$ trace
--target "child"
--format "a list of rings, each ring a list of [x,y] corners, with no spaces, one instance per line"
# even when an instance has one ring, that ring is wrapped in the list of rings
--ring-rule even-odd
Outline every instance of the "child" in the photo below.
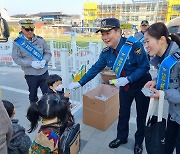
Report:
[[[59,95],[61,100],[62,100],[68,103],[71,109],[72,107],[72,106],[70,102],[69,101],[69,92],[64,92],[64,88],[62,88],[62,79],[59,75],[55,74],[51,74],[53,75],[49,75],[47,78],[47,83],[49,88],[48,90],[48,94],[52,94],[55,93]]]
[[[66,127],[74,124],[74,118],[68,108],[68,104],[61,100],[59,96],[55,94],[48,94],[48,95],[41,96],[43,97],[35,104],[31,104],[27,112],[27,117],[30,122],[31,122],[31,126],[29,130],[29,134],[30,133],[35,130],[38,126],[38,122],[41,118],[42,120],[42,125],[41,125],[37,135],[36,135],[29,152],[30,154],[39,153],[37,154],[44,153],[54,153],[52,154],[58,153],[58,149],[59,137],[63,132]]]
[[[16,154],[14,153],[19,154],[19,153],[28,154],[29,148],[31,144],[31,140],[27,134],[25,132],[25,128],[21,126],[18,124],[18,120],[17,119],[13,119],[15,114],[15,110],[14,105],[10,102],[6,100],[2,100],[3,103],[12,122],[13,130],[13,134],[11,139],[10,144],[8,147],[8,154]]]
[[[0,153],[3,154],[7,154],[7,145],[9,145],[12,135],[12,126],[11,121],[3,104],[1,100],[0,101]]]

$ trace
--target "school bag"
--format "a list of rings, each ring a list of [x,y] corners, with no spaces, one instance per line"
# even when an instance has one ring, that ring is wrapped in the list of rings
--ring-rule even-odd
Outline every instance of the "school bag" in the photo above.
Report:
[[[25,134],[25,131],[23,130],[19,130],[21,131],[18,131],[12,135],[12,137],[10,143],[8,147],[8,154],[19,154],[19,150],[18,147],[14,147],[12,143],[13,143],[14,139],[15,139],[20,136]]]
[[[59,132],[58,134],[62,134],[59,137],[58,150],[58,154],[78,154],[80,150],[80,124],[78,123],[76,124],[74,124],[70,126],[68,126],[64,129],[63,133],[60,133],[60,128],[60,127],[47,125],[45,126],[41,126],[41,131],[45,132],[46,130],[50,130],[55,132]],[[41,143],[38,143],[39,147],[40,146],[39,144]],[[48,148],[46,147],[45,147],[44,148]],[[45,150],[47,149],[43,149]],[[41,148],[42,150],[42,147]]]
[[[60,135],[60,140],[59,144],[58,149],[59,154],[78,154],[80,150],[80,124],[78,123],[66,128],[65,129],[61,136]]]

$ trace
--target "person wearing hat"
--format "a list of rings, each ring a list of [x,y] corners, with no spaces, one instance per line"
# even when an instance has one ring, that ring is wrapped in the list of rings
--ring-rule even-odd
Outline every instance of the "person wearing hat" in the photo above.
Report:
[[[134,37],[140,41],[144,44],[144,34],[146,30],[149,26],[149,22],[147,20],[143,20],[141,23],[140,28],[141,30],[139,32],[135,33]]]
[[[146,20],[142,20],[141,25],[140,24],[141,31],[140,31],[136,33],[135,33],[134,37],[139,40],[139,41],[143,43],[143,46],[145,44],[144,39],[144,34],[147,29],[149,26],[149,22]],[[148,55],[148,59],[150,60],[150,56],[147,54]]]
[[[110,148],[116,148],[123,144],[128,143],[129,127],[129,120],[130,116],[131,104],[135,98],[136,103],[137,115],[137,130],[135,134],[135,139],[134,154],[141,154],[143,150],[142,145],[144,137],[144,131],[146,116],[148,110],[149,102],[149,98],[144,96],[144,95],[141,91],[142,88],[147,81],[151,80],[151,76],[149,72],[150,67],[147,55],[142,44],[133,37],[126,38],[121,35],[122,33],[119,20],[115,18],[106,18],[101,21],[101,27],[96,31],[101,33],[101,37],[106,46],[102,51],[97,61],[78,82],[73,82],[69,85],[69,89],[75,89],[84,85],[93,78],[107,66],[114,70],[118,69],[123,66],[120,63],[119,67],[116,67],[116,63],[120,55],[120,61],[123,54],[127,55],[126,54],[124,48],[128,49],[129,54],[128,54],[122,69],[123,70],[117,73],[117,79],[115,85],[120,88],[119,94],[120,102],[119,116],[117,128],[117,136],[109,145]]]
[[[18,37],[14,40],[13,45],[12,57],[15,63],[21,66],[21,67],[25,74],[25,78],[29,89],[29,97],[30,103],[34,103],[38,101],[38,98],[37,93],[39,86],[43,94],[46,94],[48,90],[48,86],[46,83],[46,79],[49,75],[48,70],[48,65],[47,65],[50,60],[52,55],[51,54],[50,50],[45,40],[41,37],[34,34],[35,26],[35,21],[30,19],[23,19],[25,20],[20,20],[19,23],[21,26],[21,32],[19,33],[19,37]]]

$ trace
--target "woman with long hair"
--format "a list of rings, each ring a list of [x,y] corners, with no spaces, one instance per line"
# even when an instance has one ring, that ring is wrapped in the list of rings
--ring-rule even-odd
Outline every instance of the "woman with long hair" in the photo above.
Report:
[[[180,154],[180,38],[177,36],[173,34],[169,34],[168,30],[164,23],[159,22],[153,24],[146,30],[145,35],[145,47],[147,51],[150,56],[153,56],[153,59],[149,62],[158,69],[159,69],[157,79],[150,81],[145,84],[145,87],[149,87],[151,89],[150,90],[154,91],[154,95],[150,96],[156,99],[160,98],[159,97],[159,90],[164,90],[165,94],[165,100],[166,98],[169,104],[169,113],[167,123],[167,125],[165,143],[165,153],[168,154],[172,154],[175,148],[176,148],[176,154]]]

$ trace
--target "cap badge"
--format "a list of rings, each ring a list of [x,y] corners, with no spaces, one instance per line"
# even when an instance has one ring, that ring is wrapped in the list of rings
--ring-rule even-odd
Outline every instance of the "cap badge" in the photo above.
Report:
[[[26,20],[27,24],[31,24],[32,22],[32,20],[30,19],[28,19]]]
[[[103,20],[102,23],[102,27],[105,27],[106,25],[106,20]]]

